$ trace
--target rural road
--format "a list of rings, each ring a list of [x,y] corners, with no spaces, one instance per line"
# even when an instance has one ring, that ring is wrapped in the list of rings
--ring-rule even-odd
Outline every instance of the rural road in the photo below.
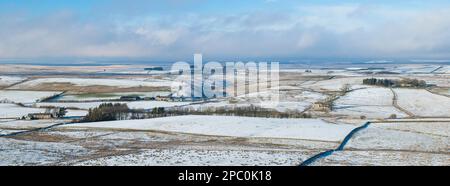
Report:
[[[398,97],[397,93],[392,89],[394,88],[390,88],[391,92],[392,90],[393,95],[393,99],[392,104],[394,107],[408,115],[410,117],[415,118],[416,116],[415,114],[405,109],[398,105]]]

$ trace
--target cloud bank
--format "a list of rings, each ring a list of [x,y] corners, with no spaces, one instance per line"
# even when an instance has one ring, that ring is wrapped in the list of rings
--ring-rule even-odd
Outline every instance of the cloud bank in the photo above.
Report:
[[[143,13],[137,14],[115,14],[89,17],[70,10],[54,11],[37,15],[31,15],[25,12],[11,12],[0,14],[0,58],[74,57],[133,57],[170,60],[190,59],[193,53],[200,53],[213,58],[223,59],[241,57],[389,57],[428,58],[450,58],[450,7],[439,7],[423,9],[401,9],[393,7],[358,4],[345,4],[343,5],[309,5],[293,7],[288,11],[260,9],[228,13],[207,13],[187,12],[172,14],[147,15]],[[280,3],[278,1],[270,1],[266,4]]]

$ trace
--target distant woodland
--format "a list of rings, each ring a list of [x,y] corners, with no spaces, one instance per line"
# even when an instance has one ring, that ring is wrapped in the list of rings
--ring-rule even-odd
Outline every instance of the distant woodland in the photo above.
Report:
[[[368,78],[369,79],[364,79],[363,82],[364,85],[373,85],[387,87],[406,87],[419,88],[423,88],[427,87],[427,83],[423,80],[413,79],[407,78],[399,80],[386,79]]]

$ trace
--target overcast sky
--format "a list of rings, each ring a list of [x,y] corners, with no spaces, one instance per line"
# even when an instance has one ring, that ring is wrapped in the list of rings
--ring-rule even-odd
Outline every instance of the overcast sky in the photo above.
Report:
[[[96,57],[115,58],[142,58],[160,60],[176,60],[191,59],[193,53],[200,53],[217,60],[242,57],[251,58],[273,57],[278,58],[306,58],[310,57],[327,58],[356,58],[360,57],[393,58],[450,59],[450,2],[446,0],[403,0],[399,1],[391,0],[322,0],[300,1],[278,0],[167,0],[163,1],[137,0],[0,0],[0,58],[92,58]]]

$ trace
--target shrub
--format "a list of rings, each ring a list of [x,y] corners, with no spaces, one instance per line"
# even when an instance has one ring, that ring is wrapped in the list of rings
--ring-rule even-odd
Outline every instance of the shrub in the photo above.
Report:
[[[389,119],[396,119],[397,117],[397,115],[395,114],[391,114],[389,117]]]

